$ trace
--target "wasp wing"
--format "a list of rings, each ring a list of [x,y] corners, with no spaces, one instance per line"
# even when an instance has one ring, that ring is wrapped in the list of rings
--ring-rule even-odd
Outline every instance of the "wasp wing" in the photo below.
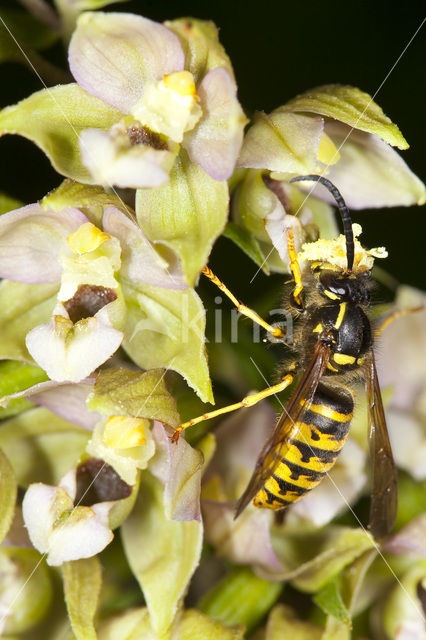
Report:
[[[320,380],[323,375],[330,357],[330,346],[318,340],[313,354],[296,388],[283,412],[278,420],[271,437],[264,446],[256,463],[255,469],[247,487],[237,504],[235,518],[239,515],[263,486],[268,478],[273,474],[283,455],[283,445],[290,442],[298,430],[297,424],[305,410],[309,408]]]
[[[369,435],[372,464],[372,491],[369,522],[369,527],[375,539],[380,539],[390,533],[395,522],[397,510],[397,475],[388,434],[382,399],[375,362],[374,354],[372,349],[367,358],[365,379],[366,383],[367,398],[369,407]]]

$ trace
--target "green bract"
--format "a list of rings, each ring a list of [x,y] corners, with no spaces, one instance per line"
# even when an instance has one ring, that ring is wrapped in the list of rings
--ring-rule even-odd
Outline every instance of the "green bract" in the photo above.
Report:
[[[129,564],[140,585],[147,603],[152,627],[160,638],[166,637],[187,589],[189,581],[198,563],[202,545],[202,525],[198,522],[178,522],[167,519],[162,502],[162,487],[156,480],[145,474],[138,500],[132,513],[122,526],[123,543]]]

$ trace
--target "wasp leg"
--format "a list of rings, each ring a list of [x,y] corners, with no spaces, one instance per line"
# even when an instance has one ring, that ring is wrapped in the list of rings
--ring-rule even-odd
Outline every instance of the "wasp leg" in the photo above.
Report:
[[[425,305],[420,305],[416,307],[411,307],[403,309],[398,310],[392,313],[386,317],[375,331],[375,335],[378,336],[395,320],[407,315],[421,311],[425,309]]]
[[[202,273],[212,281],[233,303],[241,314],[249,317],[254,322],[260,325],[267,331],[277,338],[285,338],[285,333],[278,327],[274,327],[263,320],[256,312],[245,305],[239,302],[237,298],[232,293],[206,265],[202,270]]]
[[[180,433],[189,427],[203,421],[226,413],[231,412],[243,407],[247,407],[255,405],[261,400],[267,397],[284,390],[294,381],[294,375],[289,373],[285,375],[281,382],[257,393],[249,395],[244,398],[240,402],[230,405],[221,408],[207,413],[192,419],[187,422],[180,425],[176,428],[173,435],[171,438],[173,442],[177,442]]]
[[[296,253],[295,248],[294,241],[294,237],[292,229],[287,229],[287,242],[288,250],[290,261],[290,269],[292,273],[294,279],[295,285],[293,292],[293,298],[296,304],[299,308],[303,308],[303,303],[301,298],[301,294],[304,288],[302,282],[301,272]]]

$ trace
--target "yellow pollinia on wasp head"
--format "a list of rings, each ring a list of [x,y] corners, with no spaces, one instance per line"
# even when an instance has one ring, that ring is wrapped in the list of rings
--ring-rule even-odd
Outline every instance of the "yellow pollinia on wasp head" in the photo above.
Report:
[[[304,245],[296,257],[292,235],[288,236],[288,246],[295,285],[286,304],[295,317],[295,328],[288,361],[284,364],[279,384],[245,398],[241,402],[207,413],[179,426],[175,433],[175,440],[183,430],[203,420],[251,405],[292,385],[298,376],[298,382],[271,436],[261,451],[251,479],[236,508],[237,517],[251,500],[256,507],[277,510],[286,509],[319,484],[332,467],[347,438],[353,414],[354,397],[350,387],[359,376],[364,379],[367,391],[372,459],[372,492],[370,514],[370,528],[375,538],[380,539],[389,533],[393,526],[397,507],[396,473],[389,441],[373,351],[373,333],[368,316],[371,286],[370,276],[375,257],[386,257],[385,248],[369,250],[363,248],[357,238],[362,228],[352,223],[350,215],[341,195],[334,185],[321,176],[311,175],[294,178],[292,182],[304,180],[321,182],[335,198],[343,222],[344,234],[331,241],[322,240]],[[280,330],[267,324],[255,312],[241,304],[219,279],[206,266],[203,271],[234,303],[240,311],[284,343],[286,339]],[[300,265],[301,260],[305,266],[302,273]]]

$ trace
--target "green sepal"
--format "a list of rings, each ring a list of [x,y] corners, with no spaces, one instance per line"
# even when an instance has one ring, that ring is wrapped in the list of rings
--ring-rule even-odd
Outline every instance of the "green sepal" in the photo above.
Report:
[[[269,275],[270,271],[265,261],[265,256],[261,250],[259,243],[252,233],[247,229],[233,222],[228,222],[228,223],[223,232],[223,236],[231,240],[249,257],[263,270],[265,274]]]
[[[337,578],[335,578],[325,584],[314,596],[313,600],[317,606],[321,608],[325,613],[331,615],[344,624],[349,628],[353,627],[350,614],[344,603],[341,595]]]
[[[48,380],[48,376],[41,368],[12,360],[0,362],[0,400],[5,397],[33,386],[37,384]],[[34,406],[34,404],[25,398],[18,398],[10,401],[6,407],[0,407],[0,419],[15,415]]]
[[[143,372],[120,368],[108,368],[100,373],[97,377],[93,390],[88,397],[87,404],[89,409],[109,416],[114,415],[121,415],[152,419],[155,419],[174,427],[178,425],[180,420],[175,401],[168,391],[164,379],[165,369],[154,369]]]
[[[91,557],[63,563],[61,567],[63,579],[64,592],[65,600],[71,625],[74,635],[77,640],[96,640],[97,636],[95,629],[94,622],[100,594],[102,582],[101,565],[97,556]]]
[[[244,636],[244,627],[228,628],[216,621],[212,620],[202,613],[194,609],[184,610],[179,619],[175,623],[171,632],[163,636],[167,640],[171,637],[175,640],[242,640]],[[148,610],[144,608],[130,609],[104,622],[99,631],[99,640],[136,640],[154,640],[160,637],[154,634],[150,622]]]
[[[125,204],[121,198],[114,193],[109,193],[99,186],[94,185],[82,184],[71,179],[65,179],[58,187],[47,194],[40,202],[42,209],[51,209],[58,211],[68,207],[74,207],[83,210],[94,225],[101,226],[103,210],[109,206],[113,206],[127,214],[134,215],[130,207]]]
[[[194,76],[197,85],[209,71],[217,67],[224,68],[234,79],[234,73],[230,59],[224,48],[219,41],[218,30],[215,24],[211,21],[207,21],[190,18],[184,18],[165,22],[165,26],[177,35],[185,52],[185,68],[189,70]]]
[[[3,541],[9,529],[13,519],[17,493],[17,485],[13,469],[8,459],[0,448],[0,543]]]
[[[28,362],[33,362],[27,350],[25,340],[27,333],[37,325],[49,322],[56,300],[56,296],[58,289],[58,284],[32,284],[3,280],[0,284],[0,359],[22,360]]]
[[[335,526],[312,532],[302,532],[287,534],[273,532],[273,547],[286,569],[275,576],[292,583],[297,589],[311,593],[319,591],[322,587],[356,559],[375,546],[374,541],[371,534],[360,528],[355,529]]]
[[[78,141],[79,134],[83,129],[94,127],[106,131],[124,116],[120,111],[87,93],[76,84],[68,84],[42,90],[14,105],[7,107],[0,112],[0,136],[6,134],[17,134],[29,139],[42,149],[58,172],[75,180],[91,184],[94,182],[89,172],[82,163]]]
[[[258,577],[250,568],[235,568],[209,591],[198,604],[201,611],[228,626],[244,624],[248,631],[257,625],[277,600],[282,590],[282,582],[270,582]]]
[[[177,158],[170,174],[170,181],[162,187],[154,189],[138,189],[136,199],[136,212],[139,224],[146,236],[154,243],[162,244],[176,252],[182,262],[184,274],[189,285],[193,286],[198,274],[206,263],[214,242],[222,232],[227,220],[229,200],[228,183],[214,180],[197,165],[190,162],[186,153],[182,151]]]
[[[0,446],[7,456],[13,468],[19,485],[25,487],[34,482],[43,482],[47,484],[56,485],[69,469],[75,465],[84,451],[91,433],[58,416],[45,408],[37,407],[3,421],[0,431]]]
[[[321,86],[301,94],[288,102],[279,111],[304,112],[319,114],[343,122],[354,128],[376,135],[387,143],[400,149],[405,149],[409,146],[399,129],[384,113],[382,109],[374,102],[370,95],[354,87],[335,84]]]
[[[286,605],[280,604],[273,608],[268,618],[265,635],[265,640],[282,640],[285,638],[291,638],[291,640],[321,640],[322,636],[322,630],[318,626],[311,622],[298,619],[294,611]]]
[[[179,521],[169,520],[165,514],[163,502],[164,486],[147,472],[143,476],[138,499],[132,512],[122,525],[121,530],[125,553],[131,569],[141,587],[149,610],[151,626],[160,639],[168,633],[185,594],[190,579],[198,564],[201,551],[203,532],[201,523],[196,521]]]
[[[134,362],[144,369],[166,368],[179,372],[204,402],[213,402],[213,396],[209,374],[205,346],[205,312],[201,300],[193,289],[181,290],[174,290],[121,281],[127,305],[125,335],[123,347]]]

